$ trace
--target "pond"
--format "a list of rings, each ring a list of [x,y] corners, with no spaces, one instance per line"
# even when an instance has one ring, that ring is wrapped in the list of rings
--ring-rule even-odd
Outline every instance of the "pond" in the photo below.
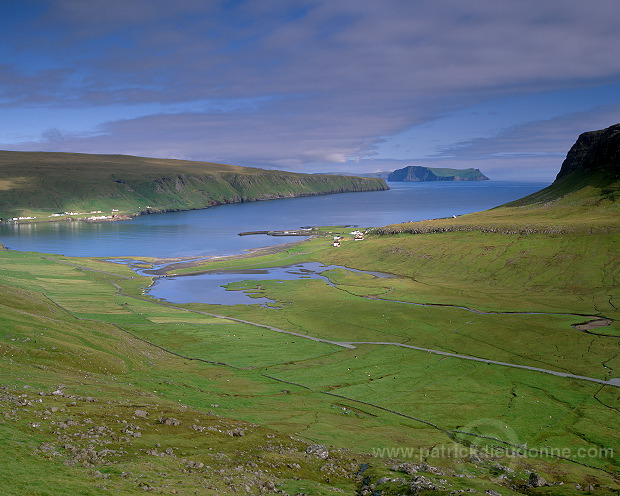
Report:
[[[239,269],[204,273],[200,274],[158,278],[147,292],[151,296],[171,302],[178,303],[203,303],[224,305],[255,304],[273,308],[274,300],[261,296],[256,296],[256,285],[252,285],[252,289],[231,291],[226,289],[227,284],[249,281],[274,280],[283,282],[292,280],[309,279],[317,279],[333,285],[324,272],[336,269],[343,269],[351,272],[368,274],[375,277],[386,278],[395,277],[389,274],[353,269],[336,265],[326,265],[316,262],[310,262],[285,266],[261,269]]]

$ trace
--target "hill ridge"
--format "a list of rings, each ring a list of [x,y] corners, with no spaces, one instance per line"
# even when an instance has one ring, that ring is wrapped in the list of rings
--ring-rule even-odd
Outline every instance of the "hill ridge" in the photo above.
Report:
[[[59,152],[22,152],[0,151],[0,217],[9,218],[24,216],[37,217],[29,220],[49,220],[49,215],[60,212],[117,212],[119,216],[182,210],[199,209],[221,204],[347,192],[384,190],[389,189],[384,180],[351,176],[316,175],[205,162],[141,157],[126,155],[78,154]]]

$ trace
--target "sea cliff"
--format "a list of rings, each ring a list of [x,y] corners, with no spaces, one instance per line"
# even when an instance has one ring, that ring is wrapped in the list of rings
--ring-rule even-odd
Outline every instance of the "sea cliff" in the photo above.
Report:
[[[466,169],[431,168],[420,166],[408,166],[394,171],[388,175],[387,180],[397,182],[440,181],[473,181],[488,180],[489,178],[482,174],[480,170],[471,168]]]
[[[507,204],[506,206],[521,206],[531,204],[539,204],[557,200],[570,194],[584,190],[582,196],[587,197],[597,196],[599,200],[616,201],[619,195],[620,185],[620,124],[616,124],[604,129],[587,132],[581,134],[568,152],[554,181],[550,186],[524,198]]]

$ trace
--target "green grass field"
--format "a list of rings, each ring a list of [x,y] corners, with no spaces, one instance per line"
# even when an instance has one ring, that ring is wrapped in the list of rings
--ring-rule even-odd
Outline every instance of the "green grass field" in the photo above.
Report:
[[[275,308],[247,305],[168,304],[143,294],[153,280],[135,275],[127,266],[96,260],[0,250],[0,485],[12,495],[77,494],[269,494],[279,490],[292,494],[448,494],[470,489],[483,494],[613,494],[619,491],[620,440],[617,434],[620,388],[604,382],[620,376],[619,325],[620,234],[615,203],[606,200],[596,208],[580,198],[570,212],[562,207],[509,207],[455,219],[385,227],[356,242],[347,235],[340,249],[330,246],[336,227],[321,228],[314,239],[272,254],[217,260],[170,271],[179,274],[238,267],[268,267],[313,261],[393,274],[389,279],[339,268],[327,272],[331,285],[319,280],[241,282],[229,285],[228,290],[249,290],[276,300]],[[307,451],[317,443],[330,449],[327,459]],[[606,325],[583,330],[573,325],[605,319]],[[548,485],[531,484],[532,471],[546,479]],[[590,378],[558,377],[554,371]]]

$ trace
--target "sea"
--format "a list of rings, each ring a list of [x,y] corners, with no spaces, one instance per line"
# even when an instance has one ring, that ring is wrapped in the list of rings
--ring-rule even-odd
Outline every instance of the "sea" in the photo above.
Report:
[[[60,222],[0,224],[0,242],[10,249],[76,256],[111,257],[198,257],[240,254],[248,250],[299,240],[299,237],[277,237],[266,235],[238,236],[242,232],[268,230],[282,230],[316,226],[347,226],[362,228],[382,226],[395,223],[456,216],[488,209],[523,197],[546,187],[550,183],[503,181],[490,181],[473,182],[389,182],[389,191],[359,192],[231,204],[198,210],[144,215],[126,221],[94,223],[80,222]]]

